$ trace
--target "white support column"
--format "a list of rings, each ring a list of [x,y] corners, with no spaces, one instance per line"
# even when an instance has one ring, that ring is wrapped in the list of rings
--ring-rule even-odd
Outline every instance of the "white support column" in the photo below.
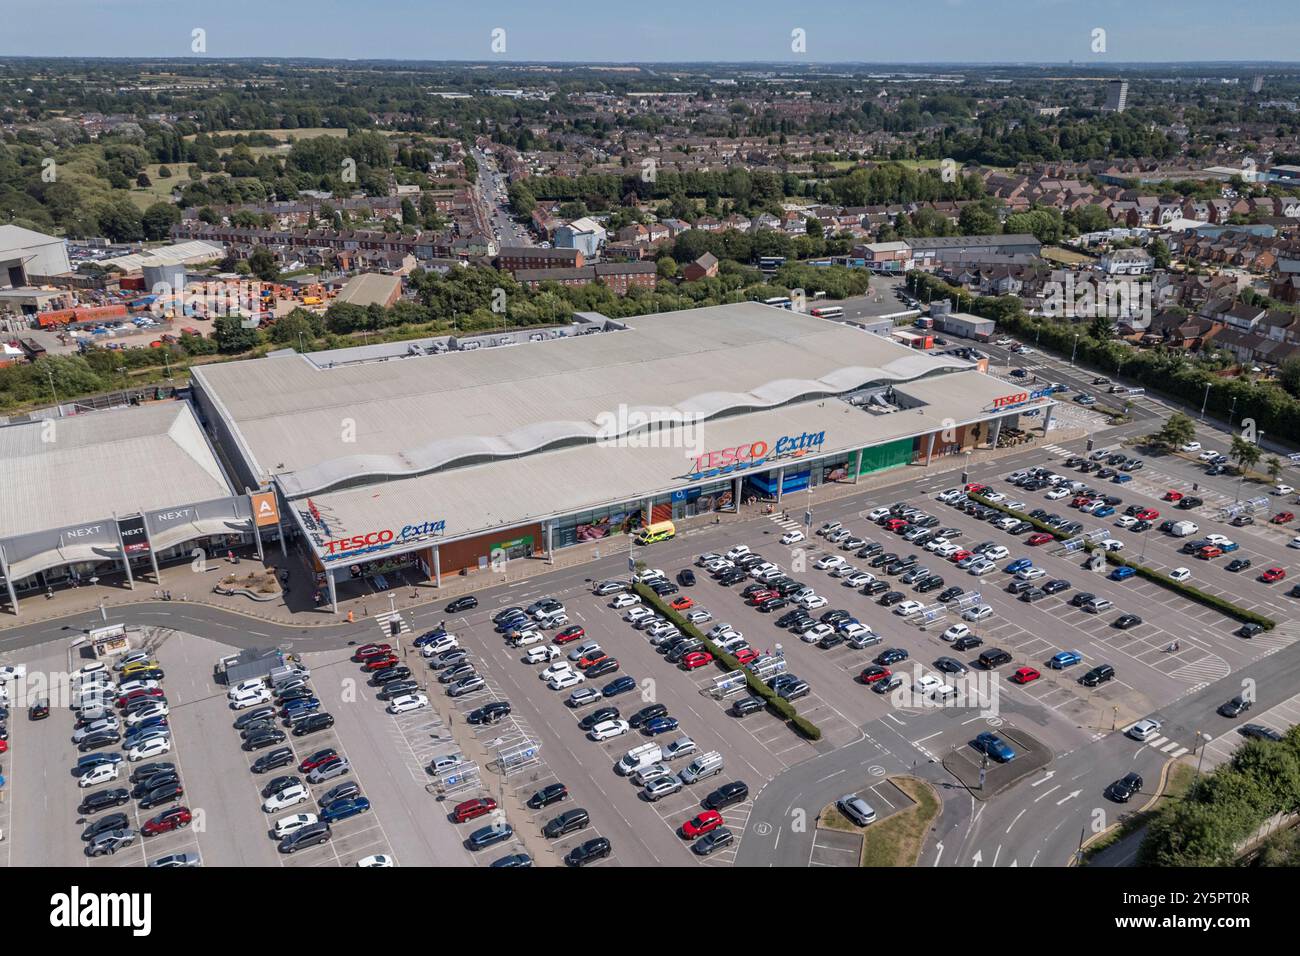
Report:
[[[5,577],[6,587],[13,612],[15,616],[19,615],[19,606],[3,545],[0,545],[0,572]]]
[[[553,551],[553,521],[548,521],[544,523],[545,545],[545,553],[548,564],[554,564]]]
[[[432,553],[434,572],[435,587],[441,588],[440,548],[440,546],[435,544],[432,548]]]
[[[858,449],[855,454],[853,460],[853,467],[851,479],[851,484],[857,484],[861,467],[863,453],[863,449]]]
[[[932,459],[933,451],[935,443],[935,433],[931,432],[928,437],[926,457],[926,467],[930,466]]]
[[[1043,433],[1045,438],[1049,430],[1052,419],[1055,406],[1054,404],[1049,404],[1044,412]]]
[[[142,510],[141,515],[144,526],[146,539],[149,550],[149,554],[154,575],[154,579],[156,583],[161,583],[159,565],[158,567],[156,552],[152,540],[147,513]]]
[[[779,504],[781,502],[783,493],[784,473],[784,466],[777,469],[776,490],[776,503]]]
[[[996,450],[997,444],[997,440],[1001,430],[1002,419],[998,417],[992,424],[989,436],[989,447]]]
[[[733,503],[734,511],[739,514],[742,501],[743,482],[743,478],[739,477],[734,479],[733,496]]]
[[[114,513],[113,518],[114,529],[117,539],[124,569],[130,590],[134,590],[134,581],[131,569],[129,556],[126,551],[116,513]]]
[[[331,613],[337,615],[338,611],[336,585],[332,568],[327,567],[325,570],[330,601]]]

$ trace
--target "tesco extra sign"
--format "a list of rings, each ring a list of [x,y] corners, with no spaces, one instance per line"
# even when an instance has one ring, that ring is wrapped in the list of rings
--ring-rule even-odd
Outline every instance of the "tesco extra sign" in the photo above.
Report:
[[[329,540],[324,544],[326,554],[335,556],[345,553],[367,550],[379,550],[393,543],[445,532],[445,520],[425,521],[419,525],[405,525],[399,533],[389,529],[385,529],[364,534],[349,536]]]
[[[719,472],[724,473],[758,466],[771,459],[799,456],[822,445],[825,439],[825,432],[803,433],[797,436],[784,436],[772,444],[762,440],[705,453],[695,458],[687,478],[694,478]]]
[[[994,398],[991,404],[993,408],[998,408],[1021,403],[1029,400],[1029,393],[1024,392]]]

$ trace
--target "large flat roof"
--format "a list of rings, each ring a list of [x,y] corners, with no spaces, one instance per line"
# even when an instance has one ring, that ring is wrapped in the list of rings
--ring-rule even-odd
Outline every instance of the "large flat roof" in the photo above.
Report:
[[[931,375],[977,375],[965,361],[922,353],[851,327],[753,302],[629,318],[627,329],[500,347],[322,368],[300,355],[285,355],[195,368],[194,379],[236,430],[251,469],[264,479],[278,474],[288,494],[318,492],[360,475],[391,479],[493,458],[514,460],[546,448],[608,436],[608,423],[624,410],[669,419],[690,414],[712,419],[845,392],[873,382],[905,384]]]
[[[98,411],[57,419],[41,420],[0,427],[0,534],[10,537],[122,515],[217,499],[234,494],[188,402],[159,402],[137,407]]]

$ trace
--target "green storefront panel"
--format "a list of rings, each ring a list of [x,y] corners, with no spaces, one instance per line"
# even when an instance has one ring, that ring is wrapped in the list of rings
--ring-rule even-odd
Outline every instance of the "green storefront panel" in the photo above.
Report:
[[[914,458],[915,439],[910,438],[863,449],[859,475],[911,463]]]

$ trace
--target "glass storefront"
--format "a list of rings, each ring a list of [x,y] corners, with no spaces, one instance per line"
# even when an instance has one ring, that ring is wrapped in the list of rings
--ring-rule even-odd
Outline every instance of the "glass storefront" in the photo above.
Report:
[[[731,510],[733,506],[733,483],[729,480],[699,487],[672,492],[672,520],[680,520],[719,511]]]
[[[915,439],[908,438],[893,442],[863,449],[859,474],[865,474],[911,463],[914,455]]]
[[[553,547],[560,548],[580,543],[595,541],[614,535],[625,534],[640,527],[643,522],[644,502],[638,501],[580,513],[557,519],[553,533]]]

